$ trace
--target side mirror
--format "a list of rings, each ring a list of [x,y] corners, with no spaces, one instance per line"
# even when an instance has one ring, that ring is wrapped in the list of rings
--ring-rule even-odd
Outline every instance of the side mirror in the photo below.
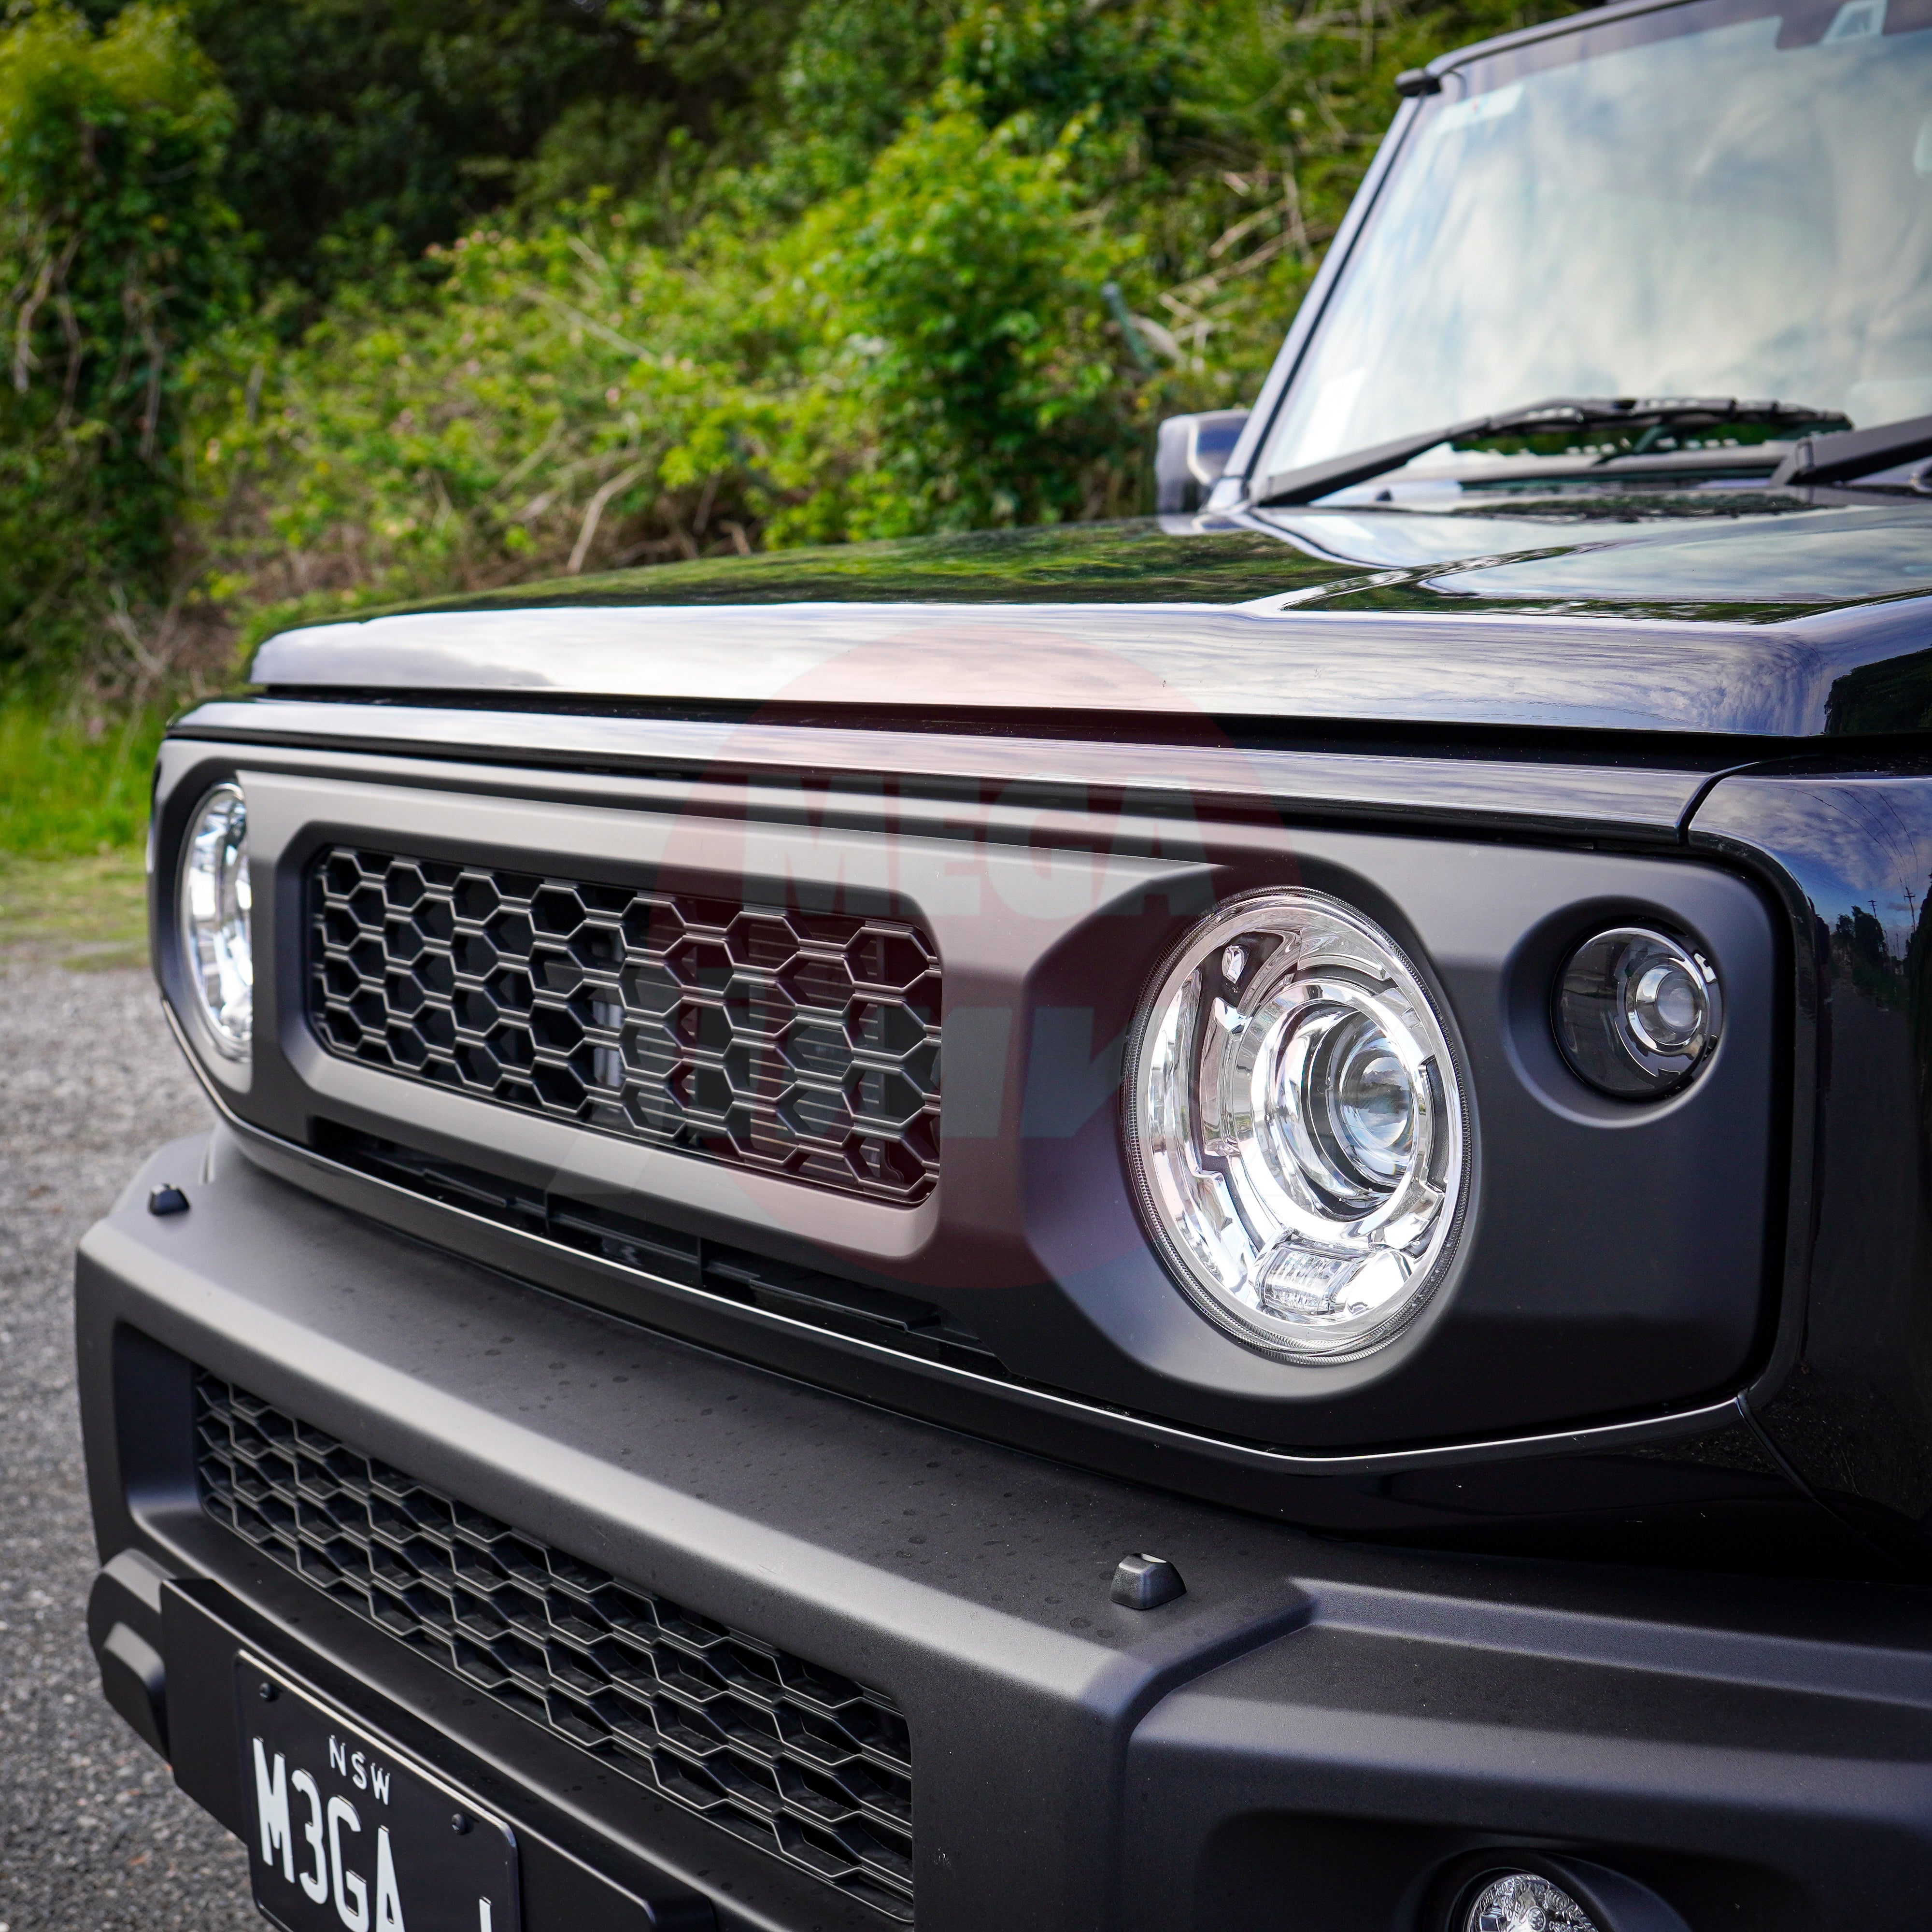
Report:
[[[1184,514],[1200,508],[1214,482],[1221,476],[1249,416],[1246,410],[1229,410],[1174,416],[1159,425],[1155,464],[1157,514]]]

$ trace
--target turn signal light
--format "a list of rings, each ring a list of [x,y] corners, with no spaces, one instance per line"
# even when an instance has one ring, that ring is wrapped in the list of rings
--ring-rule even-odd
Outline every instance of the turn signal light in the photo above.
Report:
[[[1590,939],[1573,953],[1556,986],[1553,1019],[1558,1043],[1571,1070],[1588,1084],[1612,1097],[1635,1101],[1660,1098],[1685,1087],[1700,1072],[1716,1045],[1721,1024],[1721,998],[1717,972],[1704,956],[1660,932],[1633,926],[1612,928]]]

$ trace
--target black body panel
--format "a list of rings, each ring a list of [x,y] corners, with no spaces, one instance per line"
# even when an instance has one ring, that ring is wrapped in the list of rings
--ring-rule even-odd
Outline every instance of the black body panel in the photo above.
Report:
[[[1782,891],[1795,939],[1800,1088],[1812,1096],[1797,1112],[1798,1186],[1791,1202],[1788,1278],[1807,1312],[1783,1364],[1751,1400],[1766,1433],[1814,1491],[1919,1574],[1932,1570],[1932,928],[1926,917],[1932,882],[1932,776],[1914,763],[1820,771],[1800,764],[1726,779],[1702,806],[1691,826],[1694,846],[1755,862]]]
[[[955,608],[1002,604],[1009,624],[1077,608],[1096,643],[1118,616],[1144,607],[1257,607],[1287,596],[1357,610],[1462,616],[1473,608],[1560,604],[1567,617],[1764,620],[1772,614],[1849,610],[1932,591],[1931,506],[1916,498],[1820,502],[1805,492],[1670,488],[1515,487],[1508,491],[1471,490],[1460,502],[1432,510],[1364,504],[1231,517],[1170,518],[917,538],[659,566],[461,595],[352,623],[284,633],[264,646],[256,674],[262,684],[572,688],[532,648],[536,638],[569,634],[536,613],[639,613],[630,637],[634,672],[731,680],[767,673],[771,660],[754,650],[743,664],[674,667],[657,658],[652,632],[682,612],[723,608],[765,647],[822,654],[838,607],[895,606],[929,628]],[[384,668],[373,651],[418,643],[433,656]],[[581,632],[608,654],[620,633],[585,622]],[[410,674],[431,662],[448,665],[453,680]],[[464,628],[457,620],[490,613],[507,621]],[[476,654],[467,662],[455,646],[466,636]],[[750,613],[780,606],[762,625]],[[1495,541],[1514,524],[1516,544]]]
[[[1928,1804],[1924,1713],[1894,1699],[1900,1658],[1862,1652],[1864,1604],[1794,1594],[1772,1605],[1689,1594],[1674,1600],[1585,1571],[1553,1597],[1504,1574],[1443,1575],[1426,1598],[1396,1572],[1364,1570],[1310,1587],[1320,1608],[1310,1627],[1192,1680],[1152,1711],[1130,1744],[1127,1880],[1147,1923],[1259,1932],[1286,1924],[1330,1932],[1443,1927],[1463,1880],[1486,1870],[1540,1870],[1594,1906],[1576,1870],[1606,1902],[1598,1922],[1622,1932],[1676,1932],[1734,1925],[1763,1932],[1884,1922],[1923,1855]]]
[[[1716,773],[1740,764],[1739,748],[1679,738],[1659,746],[1595,740],[1416,746],[1352,742],[1320,732],[1286,742],[1234,741],[1211,723],[1172,734],[1160,724],[1136,734],[1116,719],[1104,734],[1036,716],[1027,730],[974,732],[950,720],[887,727],[764,717],[727,720],[630,715],[616,707],[544,710],[532,699],[476,705],[266,699],[200,705],[172,728],[175,740],[316,752],[302,770],[346,772],[345,752],[374,760],[370,774],[460,791],[476,782],[466,766],[495,766],[492,786],[531,795],[598,796],[602,774],[622,774],[662,808],[738,818],[749,812],[827,826],[876,825],[878,796],[888,793],[921,824],[944,820],[947,806],[1004,807],[1008,838],[1031,836],[1018,814],[1046,806],[1107,818],[1125,809],[1186,820],[1297,818],[1677,843],[1682,819]]]

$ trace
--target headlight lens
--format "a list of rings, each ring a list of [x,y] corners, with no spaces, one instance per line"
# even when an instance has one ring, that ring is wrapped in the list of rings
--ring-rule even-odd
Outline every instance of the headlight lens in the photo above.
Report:
[[[1470,1904],[1460,1932],[1598,1932],[1594,1922],[1570,1895],[1551,1882],[1533,1874],[1520,1873],[1498,1878],[1485,1886]]]
[[[1585,1082],[1608,1095],[1634,1100],[1660,1097],[1683,1087],[1699,1072],[1715,1043],[1721,1022],[1720,994],[1715,969],[1702,956],[1663,933],[1628,926],[1609,930],[1591,939],[1573,955],[1557,986],[1554,1018],[1558,1042],[1570,1067]]]
[[[180,878],[179,914],[185,968],[202,1021],[216,1048],[230,1058],[242,1058],[249,1051],[252,1028],[253,965],[245,802],[239,788],[228,783],[212,790],[198,808],[183,854]]]
[[[1204,1312],[1246,1342],[1287,1360],[1347,1361],[1387,1343],[1420,1311],[1445,1271],[1462,1216],[1468,1163],[1466,1110],[1444,1027],[1420,980],[1389,937],[1335,898],[1292,888],[1232,900],[1196,928],[1178,952],[1142,1012],[1129,1078],[1126,1134],[1145,1213],[1171,1270]]]

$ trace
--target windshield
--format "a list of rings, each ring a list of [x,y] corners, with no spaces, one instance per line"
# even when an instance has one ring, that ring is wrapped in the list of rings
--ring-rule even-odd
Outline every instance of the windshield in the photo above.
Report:
[[[1471,64],[1425,102],[1321,320],[1256,474],[1264,477],[1414,433],[1554,396],[1724,396],[1783,398],[1870,425],[1932,412],[1932,0],[1837,0],[1768,13],[1762,0],[1704,0],[1577,31]]]

